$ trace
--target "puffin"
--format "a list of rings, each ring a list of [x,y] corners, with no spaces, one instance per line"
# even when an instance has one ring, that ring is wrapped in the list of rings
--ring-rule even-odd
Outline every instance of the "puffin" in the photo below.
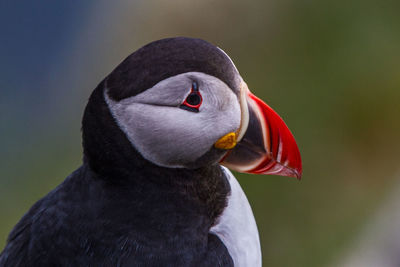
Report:
[[[229,169],[244,173],[277,175],[300,178],[303,172],[299,149],[292,134],[280,116],[263,101],[251,93],[230,57],[220,48],[202,39],[183,37],[175,37],[154,41],[137,50],[120,63],[91,93],[84,112],[82,122],[83,163],[59,185],[31,207],[9,234],[6,245],[0,256],[0,266],[226,266],[253,267],[262,266],[259,235],[253,213],[243,190]]]

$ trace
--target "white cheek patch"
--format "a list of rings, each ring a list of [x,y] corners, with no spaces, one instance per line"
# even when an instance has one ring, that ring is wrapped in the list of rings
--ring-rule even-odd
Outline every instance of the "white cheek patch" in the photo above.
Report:
[[[138,95],[117,102],[109,98],[106,90],[104,96],[113,116],[132,144],[146,159],[158,165],[166,167],[183,167],[194,162],[210,150],[218,139],[227,133],[236,131],[240,125],[240,106],[237,97],[227,85],[215,77],[201,73],[191,72],[171,77]],[[203,101],[198,113],[180,109],[179,106],[190,91],[193,79],[198,82]]]

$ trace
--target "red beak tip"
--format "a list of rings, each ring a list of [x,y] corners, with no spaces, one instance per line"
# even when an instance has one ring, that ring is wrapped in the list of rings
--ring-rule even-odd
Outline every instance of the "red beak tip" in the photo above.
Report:
[[[290,170],[292,174],[290,177],[296,178],[299,182],[302,178],[302,169],[298,170],[300,169],[294,168],[290,168]]]
[[[302,171],[300,170],[288,167],[286,168],[277,175],[283,176],[296,178],[299,182],[302,178]]]

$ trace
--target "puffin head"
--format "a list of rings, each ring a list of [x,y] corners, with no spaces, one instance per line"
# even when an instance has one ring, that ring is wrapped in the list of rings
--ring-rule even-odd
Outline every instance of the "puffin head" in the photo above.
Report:
[[[159,40],[146,45],[129,56],[108,76],[97,87],[90,98],[83,119],[83,138],[85,158],[94,169],[103,169],[107,166],[136,165],[146,161],[163,168],[176,168],[193,169],[220,164],[240,172],[289,176],[300,178],[302,171],[300,154],[293,136],[279,115],[261,100],[251,93],[232,61],[223,50],[203,40],[190,38],[179,37]]]

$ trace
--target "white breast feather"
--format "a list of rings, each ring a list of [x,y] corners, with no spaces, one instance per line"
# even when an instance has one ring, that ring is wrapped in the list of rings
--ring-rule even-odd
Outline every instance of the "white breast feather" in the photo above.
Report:
[[[236,179],[228,169],[224,167],[222,167],[227,175],[231,190],[231,195],[229,196],[227,206],[220,217],[218,223],[209,230],[218,236],[227,248],[234,262],[234,267],[261,267],[261,251],[258,231],[254,216],[249,203],[240,185]]]

